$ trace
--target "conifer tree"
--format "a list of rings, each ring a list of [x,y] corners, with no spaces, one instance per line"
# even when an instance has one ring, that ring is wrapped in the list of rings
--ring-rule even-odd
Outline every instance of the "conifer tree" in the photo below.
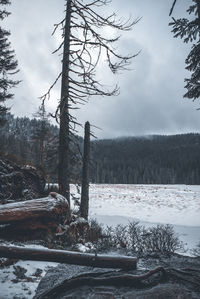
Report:
[[[17,66],[18,66],[17,60],[15,58],[14,50],[11,50],[10,43],[8,39],[9,35],[10,37],[10,32],[2,28],[1,23],[0,24],[0,123],[2,123],[4,119],[5,114],[8,109],[5,105],[5,101],[12,98],[13,97],[13,93],[9,92],[11,88],[16,86],[19,82],[20,81],[12,80],[10,77],[18,72]],[[10,13],[6,10],[4,6],[10,4],[10,0],[0,0],[0,22],[2,22],[4,18],[8,16]]]
[[[45,157],[47,153],[47,147],[49,142],[50,144],[50,135],[49,137],[50,129],[50,124],[48,119],[48,115],[45,109],[45,105],[41,105],[38,110],[34,115],[35,118],[38,119],[38,125],[35,129],[32,135],[32,140],[35,145],[37,149],[37,152],[36,157],[37,157],[36,161],[37,161],[36,165],[39,166],[44,172],[45,158]]]
[[[193,4],[188,7],[187,11],[190,16],[189,18],[182,18],[178,19],[172,18],[173,20],[169,25],[173,27],[172,31],[175,38],[180,37],[186,43],[192,43],[192,47],[190,52],[185,61],[186,63],[186,69],[191,72],[191,77],[185,79],[186,84],[185,87],[187,91],[183,97],[189,98],[194,100],[200,98],[200,0],[192,0]],[[171,9],[170,14],[171,15],[176,4],[177,0],[175,0]]]

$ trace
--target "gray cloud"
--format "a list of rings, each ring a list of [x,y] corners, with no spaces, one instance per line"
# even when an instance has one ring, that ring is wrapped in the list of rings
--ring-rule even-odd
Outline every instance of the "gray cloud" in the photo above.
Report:
[[[168,17],[171,1],[161,0],[126,0],[124,6],[124,1],[114,0],[111,9],[123,16],[142,17],[141,21],[134,27],[133,31],[124,34],[121,41],[120,48],[122,52],[135,53],[139,50],[142,50],[140,55],[133,60],[132,65],[133,70],[119,75],[115,79],[121,87],[121,92],[119,96],[114,98],[94,98],[76,113],[77,118],[84,123],[87,119],[93,124],[103,129],[95,132],[98,137],[113,137],[125,135],[162,134],[180,133],[200,130],[200,112],[196,111],[197,105],[189,100],[183,99],[184,89],[184,78],[189,75],[184,69],[184,62],[190,47],[173,38],[168,25],[170,18]],[[63,18],[64,1],[48,0],[38,0],[32,1],[21,0],[13,2],[11,9],[12,15],[8,18],[7,25],[12,34],[11,41],[16,53],[21,71],[20,75],[24,82],[16,90],[16,95],[12,105],[12,111],[18,115],[25,115],[30,116],[36,110],[40,103],[38,97],[46,91],[60,70],[60,57],[51,54],[58,44],[58,39],[52,38],[51,35],[53,24],[58,22]],[[186,0],[177,1],[177,6],[174,12],[175,16],[181,16],[185,14],[185,9],[190,1]],[[111,80],[107,70],[102,67],[100,76],[109,84],[116,81]],[[51,111],[56,105],[55,101],[59,96],[59,85],[53,94],[53,100],[48,106]]]

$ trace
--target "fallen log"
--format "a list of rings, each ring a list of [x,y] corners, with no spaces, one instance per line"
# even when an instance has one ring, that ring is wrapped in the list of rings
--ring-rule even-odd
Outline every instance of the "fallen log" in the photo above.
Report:
[[[26,240],[43,239],[45,240],[50,239],[54,239],[55,235],[58,231],[59,225],[70,220],[70,211],[67,200],[59,194],[55,193],[50,193],[49,197],[36,199],[26,201],[13,203],[0,206],[0,238],[8,240]]]
[[[131,269],[136,269],[137,259],[133,257],[121,256],[115,256],[91,254],[81,253],[69,251],[60,250],[44,249],[26,248],[17,246],[8,246],[0,244],[0,257],[9,258],[13,258],[25,260],[43,261],[63,263],[78,265],[105,268]]]
[[[39,219],[45,219],[45,220],[49,219],[53,220],[59,218],[64,215],[69,215],[69,209],[68,204],[65,198],[55,193],[51,196],[44,198],[35,199],[27,201],[13,203],[2,205],[0,207],[0,224],[7,224],[23,222],[27,220],[31,221]]]

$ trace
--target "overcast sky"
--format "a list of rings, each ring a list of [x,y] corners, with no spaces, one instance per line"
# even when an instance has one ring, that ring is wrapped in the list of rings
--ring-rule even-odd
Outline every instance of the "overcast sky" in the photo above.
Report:
[[[188,99],[183,99],[184,89],[184,78],[190,75],[185,70],[184,62],[190,48],[178,39],[174,39],[168,25],[170,21],[169,12],[173,0],[114,0],[109,8],[116,12],[120,16],[136,18],[142,17],[141,21],[129,32],[122,37],[119,47],[122,52],[135,53],[141,50],[140,55],[133,59],[131,67],[132,71],[124,72],[112,80],[120,85],[120,92],[119,97],[105,98],[91,98],[89,103],[81,108],[76,114],[79,121],[83,123],[88,120],[102,130],[95,129],[95,134],[100,138],[108,138],[112,137],[153,134],[173,134],[189,132],[200,132],[200,111],[195,110],[199,104]],[[24,81],[15,89],[15,98],[10,105],[15,115],[32,117],[32,115],[37,109],[40,103],[38,97],[45,93],[61,69],[60,57],[51,54],[59,43],[59,38],[50,36],[54,25],[63,19],[64,0],[36,0],[32,1],[26,0],[14,1],[9,9],[12,13],[6,21],[6,25],[12,33],[11,39],[12,46],[15,50],[20,70],[19,77]],[[179,0],[173,15],[182,17],[190,0]],[[48,104],[49,111],[54,111],[56,104],[56,100],[59,99],[60,89],[59,84],[52,94],[52,99]],[[110,83],[110,75],[107,70],[102,67],[102,77],[106,83]]]

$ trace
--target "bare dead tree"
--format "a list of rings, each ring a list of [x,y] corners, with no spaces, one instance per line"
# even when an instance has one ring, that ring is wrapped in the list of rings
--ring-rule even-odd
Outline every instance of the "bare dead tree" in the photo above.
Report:
[[[88,101],[89,97],[94,96],[113,96],[119,94],[119,89],[117,85],[111,90],[108,89],[97,80],[95,76],[98,66],[101,62],[101,58],[105,56],[109,68],[114,74],[121,70],[126,70],[132,58],[139,54],[129,55],[119,54],[114,47],[121,37],[118,35],[113,38],[107,37],[104,28],[110,28],[119,31],[129,31],[140,20],[138,19],[132,22],[129,20],[125,22],[118,20],[114,12],[105,18],[99,10],[111,2],[110,0],[88,0],[83,1],[73,0],[66,0],[66,17],[60,23],[55,25],[53,34],[59,29],[63,30],[63,41],[54,53],[63,50],[62,71],[58,76],[45,95],[41,97],[44,102],[50,95],[52,89],[61,77],[61,98],[54,116],[60,122],[59,153],[59,167],[58,180],[60,193],[69,200],[70,195],[69,188],[70,181],[69,168],[69,149],[71,140],[70,135],[74,130],[75,126],[79,124],[76,119],[71,115],[71,110],[79,108],[76,105],[83,104]]]
[[[86,121],[85,126],[84,146],[83,164],[82,173],[82,180],[81,197],[80,214],[82,218],[88,219],[88,215],[89,199],[89,173],[90,153],[90,123]]]

